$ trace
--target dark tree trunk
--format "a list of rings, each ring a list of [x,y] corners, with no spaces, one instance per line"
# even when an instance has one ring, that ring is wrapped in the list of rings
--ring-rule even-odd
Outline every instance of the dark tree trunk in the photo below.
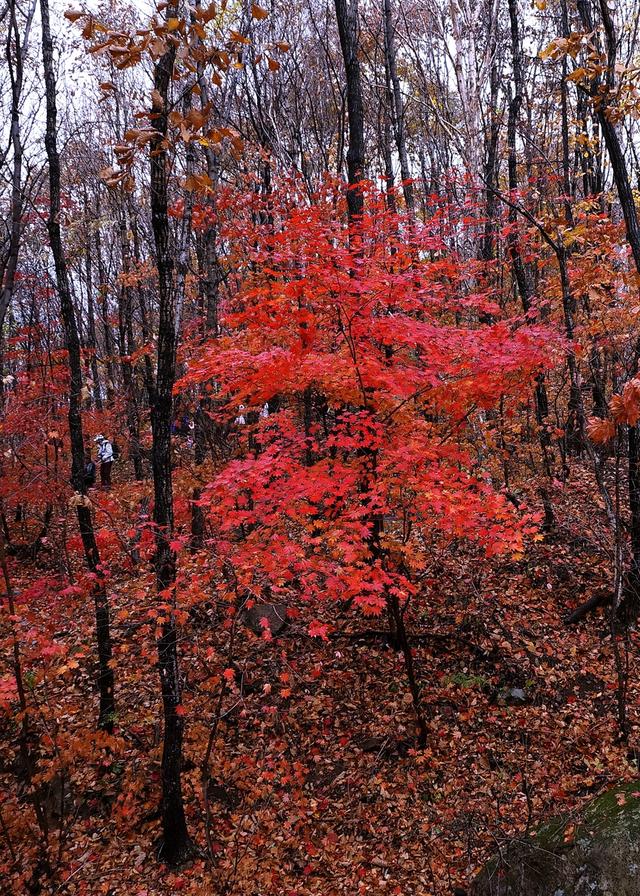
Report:
[[[200,312],[203,319],[202,340],[219,336],[219,298],[220,288],[224,277],[217,251],[217,227],[213,226],[197,240],[196,249],[199,277],[200,300],[201,304]],[[211,431],[211,423],[209,415],[212,400],[205,390],[201,387],[194,422],[194,458],[196,466],[200,467],[204,462]],[[204,543],[205,525],[204,511],[199,502],[202,493],[200,486],[195,486],[192,493],[191,516],[191,549],[195,551],[201,549]],[[214,187],[219,183],[219,163],[216,155],[210,146],[205,146],[203,151],[208,175]],[[199,62],[197,70],[197,83],[200,90],[201,109],[204,115],[209,107],[209,87],[203,64]],[[215,211],[215,199],[210,198],[211,207]],[[196,9],[201,6],[200,0],[196,0]]]
[[[216,230],[213,228],[198,241],[197,254],[200,282],[203,323],[202,339],[218,336],[218,313],[219,291],[223,276],[215,249],[216,243]],[[194,420],[194,461],[198,468],[204,463],[211,434],[211,422],[209,414],[212,400],[203,387],[201,388]],[[198,550],[203,546],[205,527],[204,510],[199,504],[202,492],[200,486],[195,486],[192,494],[191,517],[191,550]],[[210,171],[215,174],[215,169],[209,167]]]
[[[418,729],[418,745],[422,750],[426,746],[428,737],[428,730],[423,710],[421,696],[421,690],[416,677],[412,650],[406,630],[403,611],[400,605],[398,595],[388,595],[387,602],[388,614],[393,623],[392,636],[395,635],[399,647],[402,653]]]
[[[636,603],[640,595],[640,428],[636,425],[628,427],[629,481],[629,506],[631,519],[630,534],[632,561],[630,581]]]
[[[620,139],[609,110],[609,97],[615,89],[617,43],[612,16],[606,1],[599,3],[607,50],[607,65],[604,76],[604,84],[600,75],[594,78],[591,85],[591,95],[595,104],[598,122],[604,138],[625,223],[627,240],[631,249],[637,271],[640,275],[640,226],[632,188]],[[632,565],[630,583],[635,596],[640,588],[640,446],[637,426],[629,426],[628,431],[628,442],[629,506],[631,517],[631,537]],[[591,32],[595,27],[589,0],[578,0],[577,7],[584,27]]]
[[[182,791],[181,777],[183,734],[184,725],[180,710],[181,690],[178,660],[175,603],[176,556],[171,546],[173,522],[171,443],[172,395],[176,369],[175,292],[173,287],[174,259],[169,243],[168,190],[168,156],[165,143],[168,130],[168,93],[174,65],[176,49],[173,43],[155,66],[152,118],[156,133],[150,147],[151,210],[158,278],[159,310],[156,383],[151,396],[152,458],[154,485],[154,521],[156,533],[156,553],[155,557],[156,585],[159,599],[165,606],[161,634],[157,642],[164,720],[161,815],[162,819],[162,834],[161,857],[171,865],[178,865],[191,855],[193,847],[187,828]],[[166,18],[178,17],[178,7],[171,3],[166,10]]]
[[[348,183],[349,187],[347,199],[350,224],[362,214],[364,206],[363,196],[359,185],[363,177],[364,167],[364,117],[360,70],[358,55],[359,32],[358,13],[358,0],[335,0],[336,15],[345,70],[347,94],[347,109],[349,129],[349,145],[347,155]]]
[[[624,218],[627,238],[633,257],[636,268],[640,274],[640,226],[632,188],[620,139],[609,110],[609,94],[615,89],[615,76],[617,41],[609,7],[606,2],[600,2],[600,7],[607,46],[608,61],[605,76],[605,85],[600,77],[593,78],[591,89],[591,95],[595,102],[598,122],[603,136],[611,164],[615,184]],[[589,0],[578,0],[577,5],[582,22],[586,30],[593,31],[594,23]]]
[[[495,48],[495,36],[492,41],[493,46],[490,78],[489,129],[486,145],[486,156],[484,168],[484,177],[486,185],[485,198],[485,222],[484,233],[481,248],[481,259],[486,262],[492,261],[495,256],[495,234],[496,194],[498,167],[498,146],[500,122],[497,109],[497,102],[499,82]],[[490,316],[483,315],[490,322]]]
[[[571,201],[572,193],[570,160],[569,131],[568,91],[567,78],[567,57],[564,56],[562,62],[562,74],[560,82],[561,98],[561,129],[563,186],[565,217],[567,226],[573,226],[573,213]],[[570,32],[567,4],[567,0],[561,0],[561,16],[563,37],[568,39]]]
[[[139,284],[136,289],[136,294],[140,316],[140,324],[143,343],[147,346],[152,340],[145,291]],[[133,256],[137,265],[141,263],[142,259],[137,221],[135,215],[135,210],[133,202],[128,203],[128,218],[132,232]],[[151,397],[155,388],[155,380],[152,360],[149,353],[145,351],[144,360],[143,377],[148,396]]]
[[[32,753],[34,742],[28,707],[20,647],[20,641],[13,621],[16,617],[16,609],[13,588],[8,566],[5,536],[2,526],[0,530],[0,567],[4,578],[5,594],[10,619],[9,628],[11,640],[12,663],[21,716],[19,742],[19,751],[26,782],[31,792],[34,810],[42,837],[39,846],[40,860],[47,875],[52,873],[49,855],[49,822],[39,795],[39,788],[33,784],[35,769]]]
[[[513,75],[513,95],[509,103],[507,127],[508,162],[508,177],[509,189],[513,196],[519,185],[517,159],[517,132],[523,93],[522,51],[518,11],[518,0],[508,0],[510,23],[511,48]],[[537,426],[539,430],[539,441],[545,472],[549,480],[552,478],[552,467],[547,419],[549,411],[544,373],[540,373],[536,378],[536,384],[534,396]],[[507,240],[507,246],[512,265],[514,277],[524,312],[530,312],[532,299],[530,279],[519,248],[517,231],[511,230]],[[541,487],[540,494],[545,512],[545,530],[550,530],[554,523],[554,515],[548,488]],[[509,221],[514,229],[518,221],[515,207],[509,207]]]
[[[82,375],[80,344],[75,313],[70,295],[68,273],[60,226],[60,163],[57,145],[57,121],[56,88],[53,64],[53,45],[51,37],[48,0],[40,0],[42,27],[42,48],[46,95],[46,122],[45,143],[49,168],[49,181],[50,197],[47,227],[55,268],[56,280],[67,347],[70,378],[68,420],[72,460],[71,480],[75,490],[81,496],[76,505],[77,515],[86,561],[95,578],[93,588],[99,668],[98,682],[100,695],[99,726],[111,732],[113,726],[115,709],[114,694],[114,673],[111,667],[112,655],[108,598],[92,521],[90,504],[84,495],[84,445],[81,409]]]
[[[625,223],[627,240],[631,249],[636,268],[640,274],[640,229],[637,210],[633,196],[633,192],[619,136],[614,126],[607,115],[601,112],[598,116],[601,129],[611,164],[613,176]]]
[[[397,70],[394,28],[390,0],[384,0],[384,37],[385,55],[391,89],[390,94],[390,103],[396,144],[399,158],[403,192],[408,213],[413,219],[415,216],[415,204],[406,144],[406,135],[404,111],[404,105],[400,81]]]
[[[9,3],[7,11],[9,15],[6,44],[7,67],[11,88],[10,132],[9,137],[13,154],[11,186],[9,237],[9,246],[0,275],[0,333],[12,298],[18,262],[22,229],[23,197],[22,186],[23,148],[20,129],[20,109],[22,94],[25,56],[36,3],[32,2],[27,11],[23,37],[21,36],[17,21],[15,0]]]
[[[586,435],[585,430],[585,417],[582,399],[580,372],[575,352],[572,348],[567,355],[567,364],[570,382],[570,390],[568,406],[568,417],[565,429],[565,435],[567,451],[578,455],[584,448]],[[565,331],[568,343],[572,345],[574,340],[576,303],[572,290],[568,270],[568,252],[563,243],[557,243],[555,247],[560,276]]]
[[[121,375],[125,394],[127,427],[129,438],[129,449],[136,480],[141,481],[144,477],[140,440],[140,429],[138,405],[134,373],[130,357],[135,348],[134,344],[132,319],[133,315],[133,306],[130,286],[127,279],[130,270],[129,247],[125,215],[124,210],[120,225],[120,236],[123,278],[119,298],[119,331],[121,367]]]
[[[576,165],[579,165],[582,173],[582,183],[583,197],[587,197],[600,194],[603,189],[603,181],[600,157],[592,147],[592,140],[596,144],[598,132],[597,120],[592,118],[593,138],[590,138],[587,123],[587,117],[589,112],[588,99],[584,92],[580,91],[577,96],[576,113],[578,135],[581,139],[580,142],[576,141]]]
[[[93,398],[95,406],[98,410],[102,410],[102,405],[97,357],[97,343],[95,321],[95,314],[93,294],[93,276],[92,253],[88,231],[86,241],[85,262],[88,324],[87,329],[87,343],[91,353],[90,362],[91,375],[93,382]],[[85,208],[89,207],[85,192]]]
[[[513,192],[518,189],[517,150],[516,146],[518,122],[523,98],[522,89],[522,62],[517,0],[508,0],[510,21],[513,79],[513,95],[510,100],[508,110],[507,133],[508,155],[508,174],[509,190]],[[511,232],[508,239],[508,247],[514,271],[514,276],[524,311],[529,311],[531,303],[531,292],[526,269],[519,251],[517,233]],[[517,219],[517,212],[515,208],[509,208],[509,222],[515,227]]]
[[[107,375],[106,390],[107,405],[112,405],[114,396],[115,372],[113,363],[114,343],[109,316],[108,289],[107,278],[102,255],[102,245],[100,227],[97,227],[95,238],[95,248],[99,282],[98,286],[100,301],[100,314],[102,321],[104,341],[104,348],[106,359],[106,371]],[[99,188],[96,194],[96,216],[99,220],[101,212]]]
[[[385,108],[380,111],[383,119],[380,129],[380,140],[385,171],[385,195],[387,208],[392,214],[396,214],[397,208],[396,199],[394,189],[394,178],[392,154],[390,111]]]

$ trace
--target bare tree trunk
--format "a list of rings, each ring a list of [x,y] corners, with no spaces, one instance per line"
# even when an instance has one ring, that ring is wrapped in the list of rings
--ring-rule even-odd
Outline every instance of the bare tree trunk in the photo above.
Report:
[[[219,297],[220,287],[223,281],[223,273],[217,251],[217,226],[213,226],[197,239],[196,246],[203,321],[202,339],[219,336]],[[211,427],[209,412],[211,405],[211,398],[201,386],[194,421],[194,461],[198,468],[204,463]],[[200,486],[195,486],[192,493],[191,516],[191,550],[197,550],[203,547],[205,528],[205,519],[203,509],[199,503],[202,492]],[[210,146],[204,146],[204,157],[208,176],[214,188],[218,185],[219,169],[217,157]],[[209,107],[209,88],[203,64],[199,63],[197,70],[197,83],[200,90],[201,110],[204,114]],[[201,0],[196,0],[196,8],[201,7]],[[211,205],[215,207],[214,200],[210,199]]]
[[[379,126],[379,138],[384,162],[385,176],[385,194],[386,204],[389,211],[395,214],[397,210],[396,199],[394,191],[394,178],[392,154],[391,121],[390,123],[391,110],[387,108],[387,104],[384,104],[380,111],[380,115],[383,120]],[[386,74],[388,79],[388,68]],[[388,93],[390,99],[390,91]]]
[[[97,358],[97,343],[93,294],[93,279],[92,248],[87,227],[85,258],[86,287],[87,299],[87,343],[91,352],[90,363],[91,375],[93,382],[93,398],[96,409],[102,410],[102,405]],[[86,191],[84,197],[85,209],[89,208]]]
[[[518,0],[508,0],[510,25],[513,77],[513,95],[509,103],[507,129],[508,159],[508,177],[509,189],[513,197],[519,186],[517,160],[517,130],[523,95],[522,52],[518,11]],[[547,427],[549,408],[544,374],[540,373],[536,378],[536,384],[534,396],[536,417],[539,433],[539,440],[545,472],[549,480],[553,478],[549,435]],[[531,308],[532,296],[528,274],[519,248],[517,232],[512,229],[507,239],[507,245],[512,264],[514,276],[524,312],[529,312]],[[540,493],[545,515],[545,529],[550,530],[554,523],[554,513],[548,488],[540,487]],[[517,213],[515,208],[509,207],[509,221],[514,229],[517,222]]]
[[[49,186],[50,192],[48,229],[67,347],[70,377],[68,421],[72,456],[72,482],[75,489],[82,497],[75,505],[86,561],[94,577],[93,594],[94,598],[99,669],[98,681],[100,697],[99,726],[110,732],[113,728],[115,708],[109,612],[109,603],[91,516],[91,505],[84,495],[84,445],[81,409],[82,375],[80,345],[74,307],[71,300],[67,267],[60,226],[60,161],[57,146],[57,120],[56,87],[53,64],[53,45],[51,37],[48,0],[40,0],[42,27],[42,51],[46,93],[46,122],[45,143],[49,167]]]
[[[151,418],[153,442],[152,459],[154,482],[154,517],[156,545],[155,565],[157,594],[164,605],[161,635],[157,643],[164,718],[161,815],[162,819],[161,857],[171,865],[180,864],[192,854],[193,846],[187,827],[182,792],[181,773],[184,724],[180,710],[181,694],[175,613],[176,555],[171,545],[173,526],[173,507],[171,449],[172,394],[176,368],[176,322],[175,291],[173,287],[174,259],[169,243],[168,190],[168,155],[165,142],[168,130],[168,95],[176,54],[175,44],[171,44],[156,65],[154,75],[153,121],[157,132],[150,145],[151,209],[158,278],[159,310],[156,383],[151,398]],[[178,17],[178,6],[174,2],[166,8],[166,18]]]
[[[49,844],[49,826],[47,816],[40,799],[38,789],[33,783],[35,770],[32,755],[34,740],[27,701],[19,638],[15,627],[16,611],[14,592],[7,559],[7,547],[5,534],[0,527],[0,567],[4,578],[5,595],[9,619],[8,627],[11,637],[13,671],[21,714],[19,743],[20,755],[27,783],[32,793],[34,810],[42,838],[40,845],[42,863],[47,874],[52,873],[48,852]]]
[[[391,103],[393,124],[400,165],[403,192],[408,213],[413,219],[415,216],[415,204],[406,144],[406,139],[404,107],[400,81],[397,70],[394,30],[390,0],[384,0],[384,37],[385,55],[391,88]]]
[[[136,294],[140,316],[140,324],[143,343],[147,346],[151,341],[151,326],[144,288],[139,284],[136,289]],[[142,260],[139,235],[138,223],[135,216],[135,208],[133,202],[129,201],[128,206],[128,219],[132,234],[133,254],[136,264],[140,264]],[[155,388],[155,379],[152,361],[149,352],[144,353],[144,370],[143,377],[148,396],[152,396]]]
[[[487,263],[492,261],[495,257],[496,205],[496,195],[495,190],[497,186],[499,162],[498,157],[498,149],[500,122],[497,105],[498,101],[499,76],[497,58],[497,24],[493,20],[491,12],[493,8],[490,2],[487,9],[490,19],[488,26],[488,54],[490,58],[490,70],[489,74],[490,90],[488,115],[489,119],[488,132],[486,128],[485,145],[484,176],[486,186],[485,195],[485,225],[480,254],[481,259]],[[482,315],[481,320],[491,321],[491,316]]]
[[[133,307],[130,285],[128,281],[130,266],[129,240],[127,234],[126,210],[123,209],[120,224],[120,237],[123,278],[119,295],[119,317],[120,367],[125,396],[127,428],[129,437],[129,449],[136,480],[141,481],[144,477],[140,444],[140,428],[138,406],[133,369],[130,356],[135,349],[133,342],[133,329],[132,325]]]
[[[604,85],[599,75],[592,80],[590,93],[595,105],[598,121],[604,138],[625,223],[627,240],[631,249],[636,269],[640,275],[640,223],[620,138],[610,113],[609,98],[615,88],[617,41],[612,16],[606,0],[599,3],[607,50],[607,62]],[[631,518],[631,540],[632,566],[629,582],[633,596],[637,601],[640,590],[640,435],[637,425],[628,428],[628,444],[629,506]],[[578,0],[577,6],[584,28],[593,32],[594,21],[589,0]]]
[[[10,139],[13,155],[13,162],[11,178],[10,224],[9,233],[9,247],[2,272],[0,298],[0,332],[13,294],[17,268],[22,230],[23,195],[22,188],[23,149],[20,129],[20,114],[25,58],[36,2],[32,1],[27,9],[23,35],[21,35],[17,20],[15,0],[11,0],[8,7],[9,20],[6,41],[7,68],[11,85],[11,112]]]
[[[99,282],[98,287],[100,299],[100,316],[102,320],[105,353],[106,357],[106,393],[107,405],[111,405],[114,397],[115,373],[113,361],[114,349],[113,335],[109,321],[108,290],[107,278],[102,255],[102,243],[100,229],[98,225],[95,236],[95,248]],[[99,187],[96,194],[96,216],[99,221],[101,210]]]
[[[627,240],[631,249],[636,268],[640,274],[640,225],[624,154],[619,136],[609,110],[609,96],[615,87],[615,76],[617,41],[612,16],[606,0],[599,3],[607,45],[607,65],[604,86],[600,77],[593,78],[591,89],[591,96],[596,102],[597,117],[611,163],[612,171],[625,223]],[[593,32],[594,23],[589,0],[578,0],[577,7],[585,29]],[[603,97],[602,87],[607,87]]]
[[[347,94],[347,106],[349,129],[349,145],[347,155],[348,181],[349,187],[347,198],[349,220],[351,224],[362,214],[364,206],[363,196],[359,186],[364,173],[364,117],[360,71],[358,56],[359,28],[358,17],[358,0],[335,0],[336,15],[345,70]]]

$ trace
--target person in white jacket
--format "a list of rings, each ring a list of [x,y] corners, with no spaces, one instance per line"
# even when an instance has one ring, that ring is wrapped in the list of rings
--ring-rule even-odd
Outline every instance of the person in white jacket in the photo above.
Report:
[[[100,476],[101,488],[108,490],[111,488],[111,471],[114,457],[112,443],[101,434],[94,439],[98,444],[98,458],[100,462]]]

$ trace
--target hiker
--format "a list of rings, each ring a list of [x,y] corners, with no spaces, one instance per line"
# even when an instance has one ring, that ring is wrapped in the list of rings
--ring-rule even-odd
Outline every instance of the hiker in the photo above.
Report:
[[[88,489],[94,487],[96,482],[96,465],[92,458],[90,451],[86,451],[85,464],[83,478],[85,489]]]
[[[111,488],[111,470],[114,456],[113,452],[113,448],[109,440],[104,437],[105,436],[101,434],[96,436],[94,441],[98,443],[98,458],[100,462],[100,474],[101,488],[108,490]]]
[[[242,403],[239,406],[239,413],[235,420],[235,425],[245,425],[246,423],[245,411],[245,407]]]
[[[171,435],[178,435],[187,436],[190,434],[190,430],[193,426],[188,415],[185,414],[172,421],[171,428]]]
[[[186,444],[188,448],[192,447],[194,443],[195,423],[194,419],[191,417],[185,417],[186,423]]]
[[[265,402],[261,409],[259,413],[259,417],[262,419],[265,419],[269,417],[269,415],[270,411],[268,402]]]

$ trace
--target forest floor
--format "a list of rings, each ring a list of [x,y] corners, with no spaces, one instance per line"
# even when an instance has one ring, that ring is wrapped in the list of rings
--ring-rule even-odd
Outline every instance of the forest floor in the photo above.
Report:
[[[571,502],[556,494],[557,528],[519,559],[490,560],[450,548],[435,559],[422,608],[410,618],[429,734],[427,749],[416,750],[414,720],[401,657],[376,632],[385,622],[322,606],[313,616],[331,623],[334,632],[326,643],[307,634],[309,607],[300,606],[281,633],[266,641],[238,622],[231,624],[213,597],[183,618],[181,648],[186,732],[184,790],[189,826],[202,855],[176,872],[157,862],[161,717],[154,654],[153,576],[142,547],[143,566],[134,571],[122,563],[110,580],[118,708],[117,729],[105,754],[103,737],[92,734],[97,700],[92,685],[93,615],[82,581],[70,587],[40,559],[40,567],[16,567],[21,643],[34,645],[24,653],[43,759],[51,797],[50,853],[57,869],[54,884],[42,879],[43,893],[144,896],[177,892],[242,896],[333,894],[445,894],[467,885],[485,860],[514,836],[527,836],[544,818],[576,809],[612,784],[639,776],[635,747],[640,747],[639,635],[632,631],[629,644],[629,742],[619,743],[616,724],[616,673],[606,608],[570,628],[563,621],[566,612],[611,583],[604,524],[588,474],[576,466],[571,476]],[[35,818],[17,754],[17,725],[0,718],[0,783],[3,793],[0,839],[0,893],[24,894],[38,854]],[[119,527],[131,516],[144,487],[122,482],[107,496],[98,493],[104,527],[100,534],[103,557],[121,550]],[[187,582],[208,577],[186,550],[180,555]],[[200,772],[212,727],[214,731],[207,779]],[[53,648],[40,650],[45,634]],[[64,768],[64,786],[54,772]],[[210,837],[204,833],[208,810]]]

